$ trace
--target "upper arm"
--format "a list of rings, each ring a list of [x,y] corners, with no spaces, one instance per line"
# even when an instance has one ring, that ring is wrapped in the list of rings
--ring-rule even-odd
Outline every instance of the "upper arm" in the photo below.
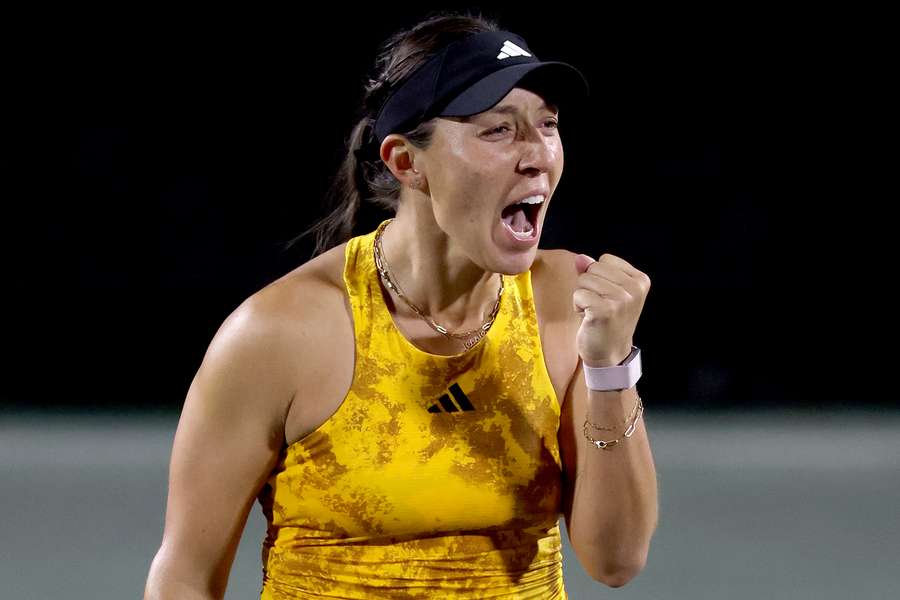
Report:
[[[224,594],[229,572],[248,516],[256,497],[278,459],[284,439],[284,421],[293,393],[285,330],[278,315],[251,297],[226,319],[214,337],[189,388],[174,439],[170,464],[168,496],[163,540],[148,577],[148,592],[155,585],[161,590],[169,586],[182,585],[218,597]]]
[[[560,334],[565,340],[572,341],[565,347],[572,355],[566,358],[572,365],[572,370],[567,377],[564,396],[561,403],[560,426],[557,434],[563,473],[563,488],[562,509],[567,528],[571,540],[570,520],[572,504],[577,474],[577,456],[578,444],[575,435],[579,433],[574,425],[576,412],[582,414],[586,403],[586,389],[580,390],[577,383],[583,382],[581,362],[575,349],[575,338],[581,319],[575,311],[573,305],[573,295],[577,281],[578,274],[575,268],[575,253],[564,249],[545,250],[543,256],[544,268],[549,272],[547,276],[552,283],[551,288],[556,290],[553,305],[553,318],[558,324]]]

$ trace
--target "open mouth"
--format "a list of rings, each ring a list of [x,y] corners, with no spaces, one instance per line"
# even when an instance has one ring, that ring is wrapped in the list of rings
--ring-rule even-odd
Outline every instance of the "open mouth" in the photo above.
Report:
[[[542,205],[542,203],[531,204],[522,202],[505,207],[501,213],[501,220],[515,233],[527,234],[536,228],[538,216]]]

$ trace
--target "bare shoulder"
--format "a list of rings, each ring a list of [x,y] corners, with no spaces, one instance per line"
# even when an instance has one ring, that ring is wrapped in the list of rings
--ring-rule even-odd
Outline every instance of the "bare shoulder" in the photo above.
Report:
[[[268,316],[295,322],[298,317],[304,320],[323,316],[322,311],[340,311],[345,294],[342,279],[344,260],[344,250],[346,243],[329,250],[294,269],[255,293],[247,300],[255,305]]]
[[[564,403],[566,390],[578,363],[578,355],[574,341],[578,326],[572,304],[572,298],[576,283],[575,253],[562,249],[539,250],[532,268],[532,285],[546,364],[559,402]]]
[[[277,325],[279,332],[279,353],[285,366],[283,376],[292,388],[291,400],[283,411],[284,443],[290,445],[314,429],[336,410],[352,381],[354,362],[354,339],[352,315],[343,280],[345,243],[303,264],[265,287],[248,300],[257,305],[265,320]]]
[[[544,249],[539,251],[532,267],[532,279],[534,291],[538,303],[545,308],[543,317],[548,320],[566,322],[573,321],[572,296],[576,286],[578,275],[575,264],[576,253],[563,249]]]
[[[342,277],[343,272],[345,243],[329,250],[289,272],[260,290],[247,299],[248,311],[253,314],[261,327],[280,337],[283,343],[281,347],[292,356],[303,356],[320,353],[322,346],[318,343],[326,339],[335,321],[347,312],[347,299]]]

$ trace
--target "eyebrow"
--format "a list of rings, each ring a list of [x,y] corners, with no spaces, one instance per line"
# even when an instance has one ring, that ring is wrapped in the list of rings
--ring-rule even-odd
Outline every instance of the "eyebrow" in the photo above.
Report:
[[[500,105],[478,114],[491,114],[495,113],[500,114],[519,114],[520,112],[516,106],[512,105]],[[552,103],[543,103],[539,109],[546,109],[558,116],[559,111],[558,107]],[[479,115],[471,115],[457,118],[463,122],[470,122]]]
[[[500,106],[496,106],[485,112],[488,113],[516,114],[520,113],[517,107],[512,105],[502,105]],[[558,113],[558,107],[550,103],[543,103],[540,108],[550,110],[551,112]]]

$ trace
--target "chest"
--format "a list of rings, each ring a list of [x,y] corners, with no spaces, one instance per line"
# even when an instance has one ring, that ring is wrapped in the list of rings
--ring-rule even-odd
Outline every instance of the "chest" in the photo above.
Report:
[[[549,280],[549,275],[545,269],[534,269],[532,275],[533,294],[544,361],[556,395],[561,406],[563,402],[568,382],[578,360],[573,334],[569,325],[561,315],[567,314],[561,304],[565,300],[554,293],[559,287]],[[466,348],[462,341],[451,339],[437,331],[421,318],[414,316],[400,317],[397,313],[393,294],[384,289],[385,302],[392,313],[393,324],[414,346],[429,353],[446,356],[463,352]]]
[[[287,414],[285,424],[285,440],[287,444],[293,443],[322,426],[338,409],[353,384],[355,364],[355,341],[352,311],[348,299],[344,298],[340,306],[335,305],[333,318],[323,336],[322,343],[317,345],[316,360],[320,363],[316,371],[330,374],[311,381],[306,377],[296,383],[296,388],[305,390],[304,395],[297,394]],[[557,289],[544,270],[534,269],[532,275],[532,285],[542,352],[553,389],[561,408],[564,401],[567,385],[578,359],[571,327],[559,316],[565,313],[562,301],[552,290]],[[392,321],[402,335],[416,347],[426,352],[443,356],[461,353],[465,348],[462,343],[450,339],[436,331],[420,318],[405,318],[393,315]],[[389,308],[393,305],[389,293],[385,298]]]

